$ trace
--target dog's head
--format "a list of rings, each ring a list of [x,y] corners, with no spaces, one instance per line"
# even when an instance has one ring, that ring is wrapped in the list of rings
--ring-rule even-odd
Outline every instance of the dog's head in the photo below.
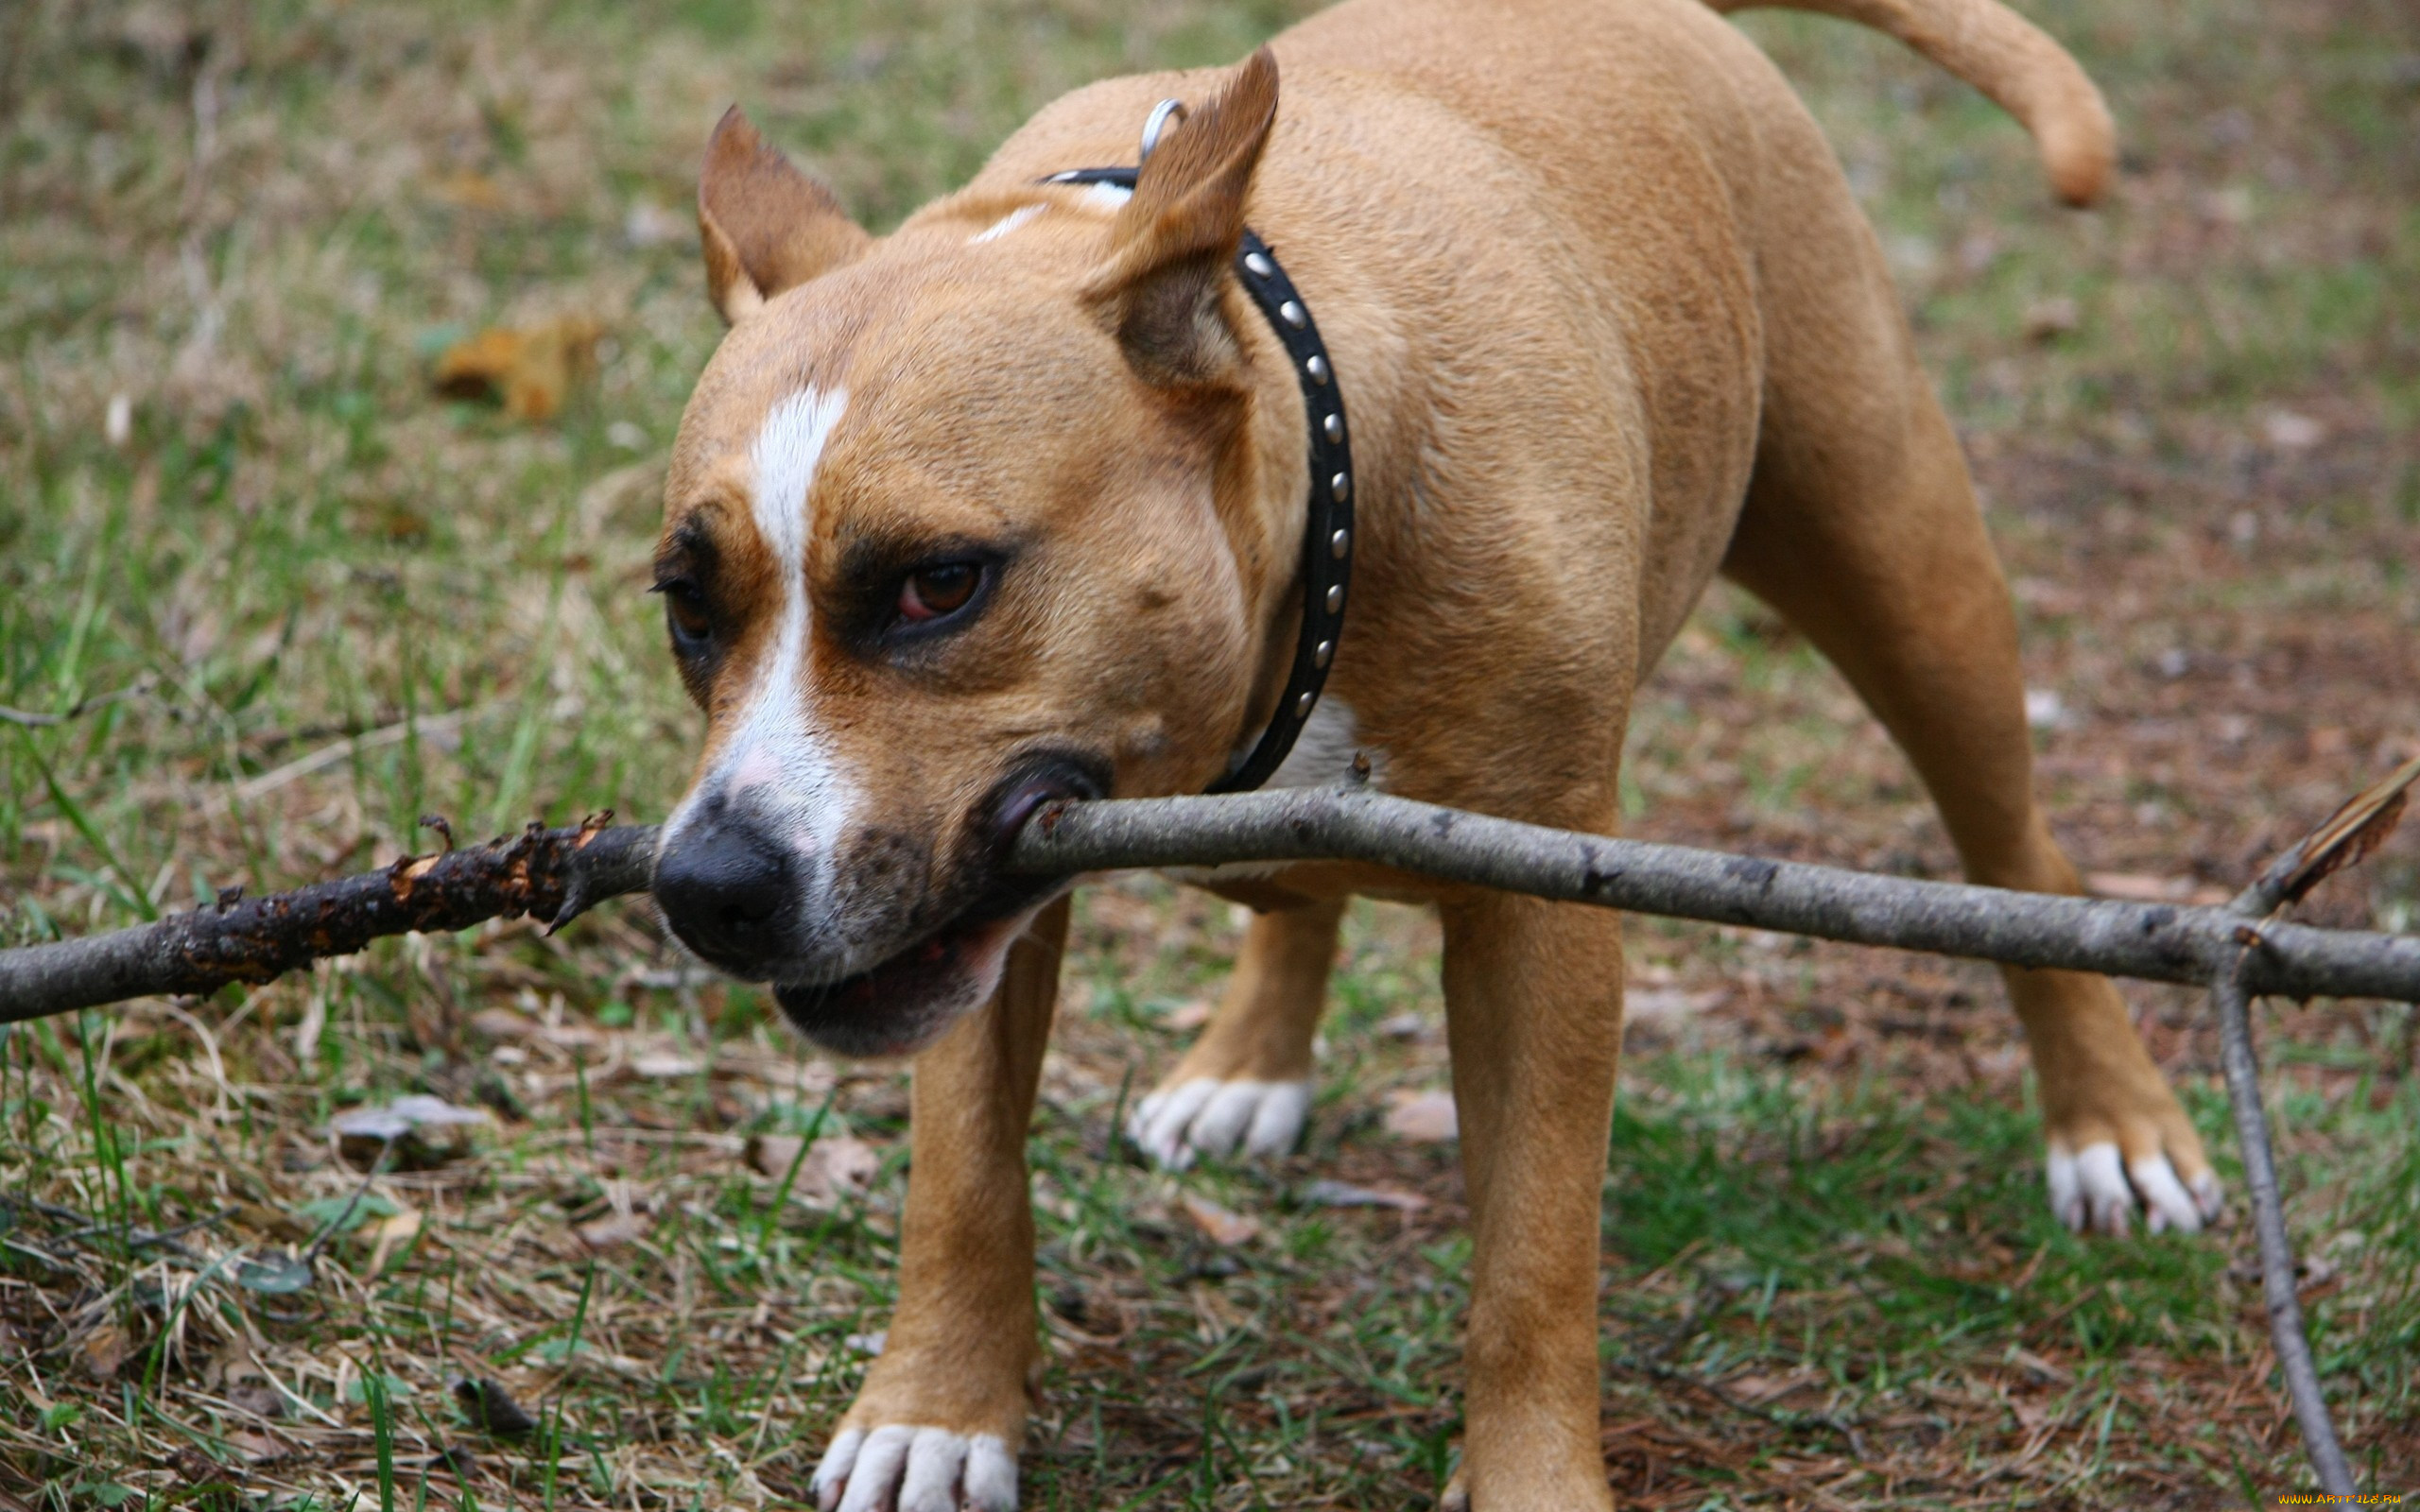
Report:
[[[994,989],[1009,945],[1054,888],[1001,870],[999,857],[1034,808],[1052,798],[1192,791],[1225,768],[1262,672],[1269,608],[1295,567],[1258,518],[1288,462],[1256,423],[1238,329],[1249,312],[1227,271],[1242,230],[1245,191],[1275,113],[1276,68],[1263,52],[1155,153],[1122,208],[1071,186],[942,202],[877,243],[732,112],[709,145],[700,198],[711,297],[733,325],[688,403],[671,461],[655,575],[681,675],[710,723],[693,785],[665,827],[653,890],[672,929],[701,956],[738,976],[772,982],[784,1009],[811,1038],[847,1054],[898,1054],[924,1044]]]

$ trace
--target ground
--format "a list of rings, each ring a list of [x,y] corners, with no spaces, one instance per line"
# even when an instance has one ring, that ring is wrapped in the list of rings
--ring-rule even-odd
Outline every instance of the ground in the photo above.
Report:
[[[1231,60],[1298,12],[1293,0],[714,0],[701,4],[28,0],[0,10],[0,944],[117,925],[235,886],[268,890],[429,848],[428,812],[468,837],[604,809],[661,817],[698,737],[642,591],[666,445],[716,335],[685,212],[705,131],[733,98],[878,228],[963,177],[1016,121],[1065,88],[1121,68]],[[685,968],[641,907],[615,905],[551,939],[522,924],[396,942],[268,988],[20,1026],[0,1052],[0,1505],[751,1507],[795,1500],[887,1317],[905,1152],[904,1074],[803,1053],[752,993]],[[2420,17],[2399,0],[2055,0],[2031,7],[2109,89],[2126,156],[2105,209],[2054,210],[2021,133],[1979,96],[1880,39],[1814,17],[1745,17],[1816,108],[1880,232],[1979,477],[2018,602],[2045,785],[2064,841],[2106,889],[2220,895],[2420,739]],[[1635,920],[1629,1041],[1604,1216],[1605,1455],[1629,1507],[2220,1507],[2307,1484],[2269,1356],[2248,1223],[2200,1239],[2074,1240],[2047,1214],[2023,1046],[1985,970],[1737,931]],[[1353,914],[1305,1148],[1270,1168],[1151,1173],[1110,1131],[1175,1055],[1238,934],[1229,906],[1139,877],[1086,893],[1032,1146],[1049,1364],[1023,1473],[1030,1508],[1427,1507],[1453,1458],[1467,1242],[1453,1147],[1388,1131],[1389,1094],[1444,1085],[1432,926],[1393,907]],[[2322,1373],[2367,1489],[2420,1491],[2420,1039],[2406,1009],[2324,1001],[2262,1009],[2268,1078]],[[1950,855],[1904,767],[1838,679],[1753,602],[1717,593],[1643,695],[1628,762],[1637,835],[1944,876]],[[483,325],[596,320],[596,375],[541,421],[430,390],[431,359]],[[2195,994],[2137,986],[2129,998],[2240,1197],[2210,1022]],[[2304,906],[2319,922],[2407,930],[2420,912],[2420,841],[2409,833]],[[417,1091],[484,1117],[364,1170],[329,1121]],[[520,1435],[457,1400],[457,1377],[492,1378],[537,1424]],[[1396,1207],[1332,1207],[1322,1179],[1380,1190]],[[802,1162],[775,1136],[830,1140]]]

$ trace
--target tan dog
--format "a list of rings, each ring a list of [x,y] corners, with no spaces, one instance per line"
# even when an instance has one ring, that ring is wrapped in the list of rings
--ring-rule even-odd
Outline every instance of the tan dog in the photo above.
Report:
[[[1059,100],[1006,144],[973,183],[874,241],[732,114],[710,146],[700,201],[712,294],[734,326],[696,388],[673,455],[659,566],[676,655],[711,724],[696,784],[669,822],[655,889],[674,928],[706,959],[764,981],[808,1036],[846,1053],[914,1052],[913,1155],[896,1320],[816,1478],[826,1509],[1010,1507],[1037,1339],[1023,1144],[1056,989],[1064,892],[1002,877],[993,859],[1036,804],[1057,795],[1199,792],[1268,723],[1294,647],[1307,491],[1305,393],[1231,263],[1247,224],[1273,246],[1318,318],[1351,411],[1359,508],[1351,611],[1318,720],[1277,781],[1330,781],[1359,748],[1386,789],[1443,804],[1609,834],[1631,696],[1718,570],[1775,605],[1840,666],[1910,754],[1975,881],[2051,892],[2077,886],[2034,802],[2013,618],[1956,441],[1922,373],[1875,240],[1814,123],[1765,57],[1697,0],[1351,0],[1285,34],[1237,71],[1114,79]],[[1355,890],[1430,902],[1442,911],[1451,1051],[1476,1240],[1461,1489],[1484,1512],[1609,1506],[1599,1445],[1598,1225],[1621,1027],[1622,923],[1610,912],[1436,886],[1363,868],[1307,865],[1248,879],[1258,918],[1220,1014],[1137,1124],[1164,1161],[1295,1138],[1341,897]],[[2071,1226],[2197,1228],[2219,1195],[2198,1140],[2102,978],[2011,971],[2047,1108],[2051,1201]],[[2087,201],[2109,172],[2110,126],[2094,88],[2052,42],[1990,0],[1808,0],[1896,34],[1990,93],[2033,128],[2062,195]],[[1193,107],[1128,191],[1041,181],[1063,170],[1133,163],[1140,123],[1167,96]]]

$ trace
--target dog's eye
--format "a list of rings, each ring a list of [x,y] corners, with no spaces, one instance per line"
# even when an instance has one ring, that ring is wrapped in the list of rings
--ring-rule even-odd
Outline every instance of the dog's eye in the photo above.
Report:
[[[983,568],[975,562],[943,562],[922,567],[910,573],[902,583],[896,606],[900,618],[912,624],[942,618],[965,607],[972,600],[981,582]]]
[[[704,594],[696,583],[683,577],[658,584],[654,591],[662,594],[666,602],[667,625],[676,652],[684,655],[695,654],[706,648],[713,637],[713,621]]]

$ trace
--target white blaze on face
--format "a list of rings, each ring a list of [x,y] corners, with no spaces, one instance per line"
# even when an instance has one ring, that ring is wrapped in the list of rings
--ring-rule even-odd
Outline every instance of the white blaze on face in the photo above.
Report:
[[[710,771],[684,801],[670,827],[677,829],[700,802],[715,793],[753,812],[768,828],[768,836],[805,855],[827,855],[856,797],[832,759],[803,680],[810,615],[804,576],[809,491],[823,450],[846,405],[844,388],[823,393],[810,387],[780,402],[769,413],[751,450],[753,523],[773,566],[779,594],[774,630],[753,672],[739,721]]]

